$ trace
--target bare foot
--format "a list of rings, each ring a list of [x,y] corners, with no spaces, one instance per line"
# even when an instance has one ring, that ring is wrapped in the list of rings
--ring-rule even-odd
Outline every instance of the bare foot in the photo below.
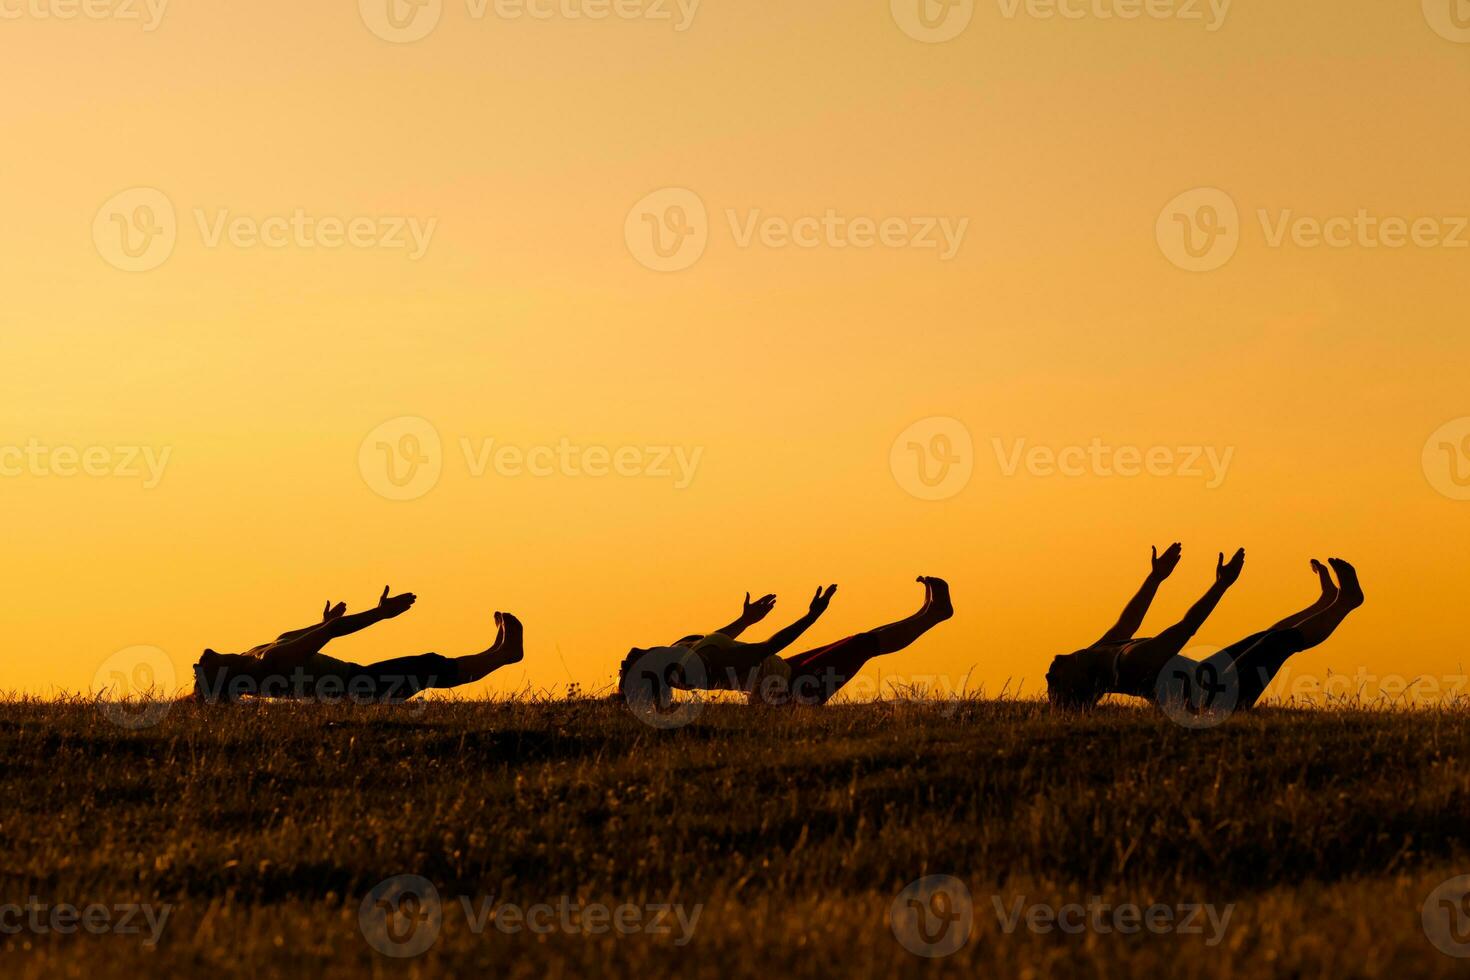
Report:
[[[495,618],[498,628],[498,636],[493,648],[498,655],[497,659],[504,665],[508,665],[520,662],[524,658],[523,635],[523,627],[519,620],[511,614],[496,611]]]
[[[926,586],[926,600],[920,614],[937,621],[950,619],[954,614],[948,583],[944,580],[936,577],[919,576],[918,580]]]
[[[1362,605],[1365,600],[1358,578],[1356,570],[1352,565],[1342,559],[1332,558],[1329,563],[1336,574],[1339,582],[1339,593],[1337,601],[1347,603],[1351,609]]]
[[[1339,593],[1338,586],[1334,583],[1328,568],[1325,564],[1315,559],[1311,559],[1311,569],[1318,574],[1320,580],[1322,595],[1320,604],[1324,606],[1329,605],[1335,600]]]

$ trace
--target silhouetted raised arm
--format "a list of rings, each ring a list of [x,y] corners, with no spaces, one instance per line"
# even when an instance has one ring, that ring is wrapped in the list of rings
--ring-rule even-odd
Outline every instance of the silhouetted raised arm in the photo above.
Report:
[[[775,594],[769,594],[754,602],[752,602],[748,591],[745,596],[742,613],[733,623],[714,631],[734,639],[738,638],[747,628],[760,622],[772,611],[776,601]]]
[[[1160,633],[1157,639],[1171,643],[1181,648],[1200,629],[1228,590],[1239,578],[1244,565],[1245,549],[1239,549],[1227,564],[1221,552],[1217,562],[1217,578],[1205,594],[1186,613],[1180,622]]]
[[[1182,545],[1177,542],[1168,547],[1161,557],[1158,553],[1156,547],[1152,548],[1152,567],[1142,586],[1123,611],[1118,621],[1100,640],[1102,644],[1119,643],[1132,639],[1140,628],[1160,585],[1165,581],[1178,565],[1182,552]]]
[[[837,587],[833,585],[824,590],[819,586],[806,614],[795,622],[777,632],[765,642],[757,645],[763,651],[763,657],[777,654],[788,647],[819,619],[828,607]]]

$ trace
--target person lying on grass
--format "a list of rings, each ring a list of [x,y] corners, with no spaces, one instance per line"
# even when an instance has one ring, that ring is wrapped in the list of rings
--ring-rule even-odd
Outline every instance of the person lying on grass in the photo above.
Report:
[[[777,598],[770,594],[752,603],[747,593],[741,617],[712,633],[687,635],[668,648],[632,649],[619,670],[619,695],[630,699],[630,688],[651,687],[653,696],[666,705],[671,690],[725,690],[746,692],[751,703],[820,705],[826,703],[874,657],[898,652],[953,614],[948,583],[939,578],[920,576],[925,592],[921,609],[905,619],[785,658],[778,655],[798,639],[826,611],[838,586],[818,587],[805,616],[760,642],[742,642],[738,639],[746,629],[762,621],[772,611]]]
[[[1050,702],[1059,709],[1076,710],[1092,708],[1107,694],[1131,695],[1160,703],[1178,696],[1182,687],[1191,699],[1197,691],[1221,698],[1224,711],[1252,708],[1289,657],[1325,642],[1351,611],[1365,602],[1356,571],[1346,560],[1330,559],[1337,583],[1324,565],[1313,558],[1311,568],[1318,576],[1322,593],[1310,606],[1228,647],[1205,662],[1174,662],[1242,572],[1245,554],[1241,548],[1228,563],[1220,553],[1214,583],[1179,622],[1152,638],[1134,638],[1159,587],[1175,569],[1183,551],[1177,542],[1160,555],[1154,548],[1151,571],[1115,626],[1088,649],[1054,658],[1046,675]],[[1205,704],[1187,704],[1192,711],[1213,706]]]
[[[194,668],[196,698],[209,702],[254,697],[335,700],[388,703],[402,702],[428,689],[446,689],[472,683],[498,669],[523,660],[523,631],[521,623],[509,613],[494,612],[498,635],[489,650],[455,659],[432,653],[397,658],[372,665],[358,665],[322,653],[328,642],[400,615],[412,607],[417,598],[412,592],[391,597],[386,586],[375,609],[348,615],[344,603],[327,603],[320,624],[281,634],[275,641],[254,647],[244,654],[222,654],[207,648]]]

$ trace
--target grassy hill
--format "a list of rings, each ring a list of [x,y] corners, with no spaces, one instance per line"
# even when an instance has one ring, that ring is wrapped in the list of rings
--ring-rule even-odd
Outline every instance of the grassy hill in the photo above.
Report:
[[[329,976],[889,976],[941,971],[986,976],[1462,976],[1468,965],[1435,947],[1470,940],[1470,909],[1453,889],[1424,908],[1437,885],[1470,871],[1470,711],[1270,710],[1195,732],[1150,711],[1110,706],[1087,718],[1060,718],[1035,701],[972,701],[855,705],[787,711],[712,704],[682,728],[655,729],[608,701],[450,702],[384,707],[271,704],[207,709],[180,703],[130,729],[127,706],[9,700],[0,712],[0,906],[5,972],[16,977],[133,975],[146,968],[182,975]],[[960,940],[950,956],[915,955],[900,940],[911,882],[948,875],[969,892],[928,901],[921,953]],[[108,908],[109,928],[57,933],[48,917],[59,904]],[[116,930],[132,904],[136,934]]]

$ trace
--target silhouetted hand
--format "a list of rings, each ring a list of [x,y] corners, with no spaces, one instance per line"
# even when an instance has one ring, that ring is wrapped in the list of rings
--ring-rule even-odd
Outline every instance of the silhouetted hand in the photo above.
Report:
[[[407,611],[416,602],[416,595],[412,593],[406,593],[396,596],[389,596],[390,587],[386,586],[380,598],[378,609],[386,618],[396,617]]]
[[[815,595],[810,606],[810,613],[815,616],[819,616],[826,611],[837,588],[835,584],[823,591],[822,587],[817,587]]]
[[[1237,551],[1228,563],[1224,560],[1224,554],[1220,552],[1217,564],[1217,583],[1227,586],[1232,586],[1238,579],[1242,571],[1245,557],[1245,552],[1243,548]]]
[[[345,603],[339,603],[334,607],[329,599],[324,608],[322,621],[325,623],[338,619],[345,615],[346,609]]]
[[[1152,574],[1155,579],[1162,581],[1171,575],[1179,563],[1182,553],[1182,545],[1177,542],[1169,546],[1162,556],[1158,554],[1156,547],[1152,548]]]
[[[776,602],[776,596],[772,593],[752,602],[748,591],[745,596],[741,620],[748,625],[754,625],[763,620],[772,610]]]

